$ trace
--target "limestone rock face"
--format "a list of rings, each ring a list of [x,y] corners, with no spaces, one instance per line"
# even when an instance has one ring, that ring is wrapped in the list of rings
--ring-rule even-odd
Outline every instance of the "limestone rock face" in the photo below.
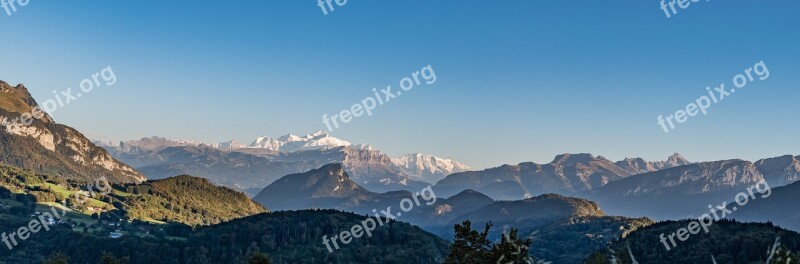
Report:
[[[0,128],[0,162],[38,172],[64,176],[71,179],[92,181],[105,175],[111,181],[123,183],[136,182],[142,182],[146,180],[145,176],[126,164],[118,161],[102,148],[95,145],[81,133],[71,127],[55,123],[49,115],[40,111],[37,103],[23,85],[13,87],[4,82],[0,81],[0,120],[4,121]]]

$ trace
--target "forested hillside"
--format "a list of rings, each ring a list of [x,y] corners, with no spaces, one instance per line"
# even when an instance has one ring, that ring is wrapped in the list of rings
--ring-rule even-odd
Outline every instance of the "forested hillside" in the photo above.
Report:
[[[684,263],[688,264],[725,263],[799,263],[796,255],[800,250],[800,234],[795,232],[782,229],[771,224],[743,223],[727,220],[722,220],[711,225],[707,234],[701,230],[700,234],[691,235],[687,241],[680,241],[675,237],[677,245],[672,245],[668,239],[669,251],[660,240],[661,235],[667,236],[689,226],[690,221],[670,221],[658,223],[634,232],[624,239],[612,243],[607,250],[598,251],[585,261],[586,264],[610,264],[615,263],[622,264],[636,263],[663,264]],[[771,262],[766,261],[772,256]],[[617,260],[613,263],[612,258]]]

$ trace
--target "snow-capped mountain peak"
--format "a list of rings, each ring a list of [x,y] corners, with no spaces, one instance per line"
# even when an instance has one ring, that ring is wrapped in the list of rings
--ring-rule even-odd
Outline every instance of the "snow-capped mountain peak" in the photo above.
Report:
[[[185,146],[197,146],[203,143],[193,140],[179,140],[169,139],[161,137],[155,136],[150,137],[146,137],[138,140],[122,141],[116,144],[105,144],[101,146],[108,148],[114,148],[122,150],[128,152],[139,150],[149,150],[160,149],[168,147]]]
[[[248,145],[243,144],[238,141],[234,140],[229,141],[217,143],[212,144],[211,147],[223,150],[244,148]]]
[[[360,150],[371,151],[376,149],[372,146],[368,144],[360,144],[352,146],[352,148]]]
[[[305,138],[292,134],[288,134],[280,137],[277,139],[278,141],[293,142],[297,141],[301,141]],[[270,139],[272,139],[267,137],[262,137],[260,138]]]
[[[281,152],[294,152],[298,151],[323,149],[346,146],[352,146],[350,142],[330,136],[327,132],[322,131],[318,131],[311,134],[300,136],[292,134],[285,135],[278,138],[273,138],[265,136],[260,137],[253,141],[250,145],[237,147],[240,148],[250,148],[263,149]]]
[[[450,174],[470,170],[469,166],[453,160],[451,159],[441,158],[431,155],[427,155],[419,153],[405,155],[397,158],[392,158],[392,163],[406,174],[417,177],[427,182],[437,182]]]

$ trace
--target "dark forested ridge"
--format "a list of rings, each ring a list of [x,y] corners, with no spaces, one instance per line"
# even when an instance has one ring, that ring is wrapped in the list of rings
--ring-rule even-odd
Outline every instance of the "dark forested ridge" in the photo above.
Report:
[[[191,263],[203,263],[208,260],[212,262],[230,260],[236,263],[250,252],[257,250],[269,254],[275,263],[440,263],[447,255],[447,242],[442,239],[409,224],[393,221],[375,229],[370,237],[353,238],[352,242],[330,253],[322,242],[322,236],[331,237],[360,224],[367,217],[331,210],[318,210],[316,211],[298,211],[276,212],[257,215],[213,226],[200,228],[193,233],[186,250],[190,254],[187,260]]]
[[[257,215],[191,231],[185,239],[177,240],[168,237],[130,236],[114,239],[92,234],[76,232],[65,226],[55,226],[49,231],[36,234],[12,250],[0,248],[0,263],[41,263],[42,259],[53,258],[57,252],[69,257],[69,263],[97,263],[104,253],[128,259],[133,263],[244,263],[255,253],[268,254],[274,263],[439,263],[447,254],[447,243],[440,238],[405,223],[393,222],[376,229],[371,237],[354,238],[352,242],[329,254],[321,239],[323,235],[331,236],[362,222],[366,217],[335,211],[313,211],[280,212]],[[24,223],[24,221],[10,221],[0,224],[3,230],[9,230]]]
[[[518,201],[499,201],[457,218],[453,224],[463,221],[470,221],[480,226],[490,223],[496,225],[488,233],[490,239],[499,239],[506,232],[512,228],[518,230],[520,237],[531,240],[530,253],[535,259],[555,263],[579,263],[593,252],[604,247],[615,239],[623,237],[640,228],[652,224],[652,221],[646,218],[634,218],[611,216],[606,216],[596,203],[584,199],[574,198],[559,195],[549,194]],[[436,233],[443,237],[453,237],[452,226],[447,226]]]
[[[667,243],[671,246],[669,251],[660,240],[660,235],[668,236],[682,228],[689,226],[690,221],[670,221],[658,223],[648,227],[640,229],[623,239],[614,242],[605,250],[598,251],[583,263],[588,264],[621,264],[636,263],[661,264],[684,263],[688,264],[725,263],[798,263],[798,259],[795,255],[800,249],[800,234],[795,232],[782,229],[771,224],[744,223],[728,220],[722,220],[711,225],[707,234],[703,230],[698,234],[692,235],[687,241],[680,241],[676,238],[677,247]],[[771,255],[771,262],[767,262]]]

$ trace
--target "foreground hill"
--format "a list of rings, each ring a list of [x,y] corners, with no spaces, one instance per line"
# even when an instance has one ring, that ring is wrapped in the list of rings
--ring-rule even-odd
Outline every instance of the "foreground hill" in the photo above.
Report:
[[[51,174],[86,182],[104,176],[112,181],[121,183],[136,182],[147,180],[141,173],[115,159],[102,148],[98,147],[76,130],[70,127],[55,123],[51,117],[45,113],[35,109],[39,106],[24,86],[20,85],[13,87],[0,80],[0,122],[6,121],[0,127],[0,162],[22,168],[34,170],[39,173]],[[23,116],[32,115],[33,119],[23,119],[31,123],[14,121]]]
[[[65,206],[75,213],[87,216],[92,215],[104,219],[123,219],[162,223],[177,223],[189,225],[208,225],[261,213],[268,211],[264,207],[254,202],[242,193],[223,187],[214,186],[205,179],[186,176],[181,176],[160,180],[150,181],[140,184],[114,185],[110,188],[95,187],[90,190],[97,193],[81,204],[76,197],[77,192],[88,194],[89,189],[79,182],[56,176],[37,174],[31,171],[0,164],[0,185],[16,193],[23,193],[35,197],[37,203],[50,206]]]
[[[500,201],[493,203],[478,210],[465,214],[456,219],[455,223],[467,220],[480,224],[491,222],[500,223],[550,222],[554,220],[575,217],[602,216],[605,215],[596,203],[584,199],[572,198],[553,194],[549,194],[516,201]]]
[[[239,263],[250,249],[270,254],[275,263],[440,263],[447,255],[447,244],[444,240],[411,225],[393,221],[376,229],[370,237],[353,238],[352,242],[330,253],[322,242],[323,235],[330,237],[360,224],[366,217],[330,210],[312,211],[278,212],[258,215],[218,225],[202,228],[193,233],[187,244],[187,263],[205,263],[209,261],[219,263]]]
[[[623,237],[639,228],[653,223],[649,219],[606,216],[596,203],[583,199],[567,197],[559,195],[549,194],[518,201],[499,201],[458,217],[450,223],[459,223],[465,220],[469,220],[476,226],[481,227],[490,222],[496,227],[489,232],[491,239],[500,239],[505,232],[512,228],[518,229],[521,237],[533,240],[530,252],[537,260],[550,261],[554,263],[579,263],[593,252],[606,246],[612,241]],[[425,227],[429,230],[443,237],[449,237],[453,236],[452,225],[446,225],[437,227]]]
[[[119,258],[129,258],[130,263],[185,263],[189,264],[220,263],[244,263],[253,252],[267,253],[274,263],[416,263],[428,264],[440,263],[447,254],[447,243],[443,240],[406,223],[392,222],[375,229],[370,237],[355,238],[347,245],[340,244],[341,248],[330,253],[322,242],[323,235],[330,237],[361,223],[365,217],[352,214],[326,210],[319,211],[282,212],[261,214],[195,230],[184,229],[180,232],[169,231],[169,226],[146,224],[134,224],[128,223],[118,227],[125,236],[116,239],[108,238],[106,233],[87,233],[63,224],[51,226],[49,231],[34,234],[10,251],[5,246],[0,249],[0,262],[37,264],[59,252],[69,257],[69,263],[99,263],[102,254],[107,252]],[[27,219],[6,214],[4,206],[0,211],[0,228],[7,231],[27,224]],[[20,206],[12,210],[23,216],[32,212],[30,197],[16,196]],[[150,235],[140,230],[148,230],[152,233],[168,231],[170,236]],[[4,192],[0,191],[0,198],[6,197]]]
[[[451,227],[457,218],[461,216],[475,211],[496,202],[493,199],[479,192],[472,190],[466,190],[447,199],[437,199],[436,203],[432,205],[419,208],[415,211],[405,216],[404,221],[420,225],[424,228],[432,228]]]
[[[677,244],[668,251],[660,239],[661,235],[667,236],[682,228],[687,228],[689,221],[667,221],[637,230],[622,240],[613,242],[609,247],[610,250],[602,250],[595,253],[583,263],[593,264],[640,263],[661,264],[684,263],[688,264],[725,263],[797,263],[798,258],[791,253],[797,254],[800,249],[800,234],[782,229],[769,224],[739,223],[734,221],[722,220],[710,226],[708,234],[703,231],[682,242],[675,238]],[[787,256],[791,257],[792,261],[787,261]],[[771,255],[771,262],[767,262]],[[776,238],[779,242],[776,246]]]
[[[149,181],[142,184],[123,186],[125,192],[134,195],[112,195],[122,202],[129,218],[136,219],[153,219],[166,222],[177,222],[190,225],[209,225],[257,214],[267,212],[267,209],[251,200],[244,194],[227,188],[213,185],[206,179],[183,175],[160,180]]]

